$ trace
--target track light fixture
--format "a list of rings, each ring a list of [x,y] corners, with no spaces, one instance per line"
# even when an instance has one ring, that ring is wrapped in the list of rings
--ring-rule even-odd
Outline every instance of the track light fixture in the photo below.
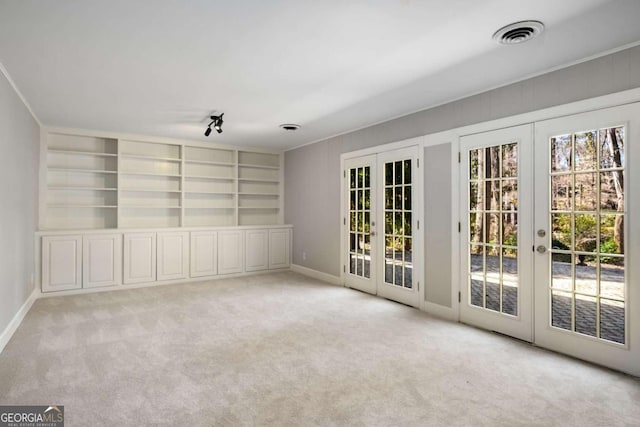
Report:
[[[223,118],[224,113],[222,113],[218,116],[210,116],[211,121],[205,131],[204,135],[208,137],[211,133],[211,128],[213,124],[213,127],[219,134],[223,132],[222,130]]]

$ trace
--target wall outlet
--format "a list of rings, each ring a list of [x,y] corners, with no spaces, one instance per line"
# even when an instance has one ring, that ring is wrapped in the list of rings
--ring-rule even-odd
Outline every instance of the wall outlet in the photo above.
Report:
[[[302,259],[303,261],[306,260],[306,252],[302,252]]]

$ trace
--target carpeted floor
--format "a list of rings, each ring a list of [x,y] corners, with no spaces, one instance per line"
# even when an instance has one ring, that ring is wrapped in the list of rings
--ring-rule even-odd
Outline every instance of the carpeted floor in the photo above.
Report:
[[[0,404],[64,404],[67,426],[190,425],[404,425],[441,426],[460,425],[486,426],[541,425],[607,426],[640,424],[640,380],[533,347],[502,336],[437,319],[414,309],[348,289],[327,285],[294,273],[280,273],[222,280],[38,300],[0,357]]]

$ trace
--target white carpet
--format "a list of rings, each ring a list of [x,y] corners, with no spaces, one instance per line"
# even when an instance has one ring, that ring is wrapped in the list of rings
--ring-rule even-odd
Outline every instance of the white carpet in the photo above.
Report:
[[[64,404],[67,426],[128,425],[433,425],[511,426],[516,425],[607,426],[640,424],[640,380],[587,364],[498,335],[438,319],[414,309],[348,289],[330,286],[294,273],[281,273],[213,281],[38,300],[0,357],[0,404]]]

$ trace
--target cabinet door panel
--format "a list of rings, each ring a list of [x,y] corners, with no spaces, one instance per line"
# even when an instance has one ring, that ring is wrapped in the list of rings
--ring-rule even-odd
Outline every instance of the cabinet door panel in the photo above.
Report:
[[[245,271],[259,271],[268,269],[268,230],[246,230],[245,257]]]
[[[277,269],[290,267],[290,233],[288,229],[280,229],[276,230],[270,230],[269,237],[269,269]]]
[[[61,290],[78,289],[82,287],[82,236],[78,235],[70,235],[68,236],[44,236],[42,239],[42,288],[43,292],[48,292]]]
[[[124,235],[124,284],[146,282],[151,282],[156,280],[156,233],[129,233]]]
[[[116,285],[122,284],[122,236],[119,234],[98,234],[96,235],[85,235],[83,238],[83,287],[87,288]]]
[[[158,233],[157,254],[157,280],[172,280],[186,278],[187,276],[189,252],[189,245],[188,247],[189,236],[189,232],[173,232],[169,233]]]
[[[201,232],[191,232],[191,250],[190,277],[196,277],[213,276],[217,274],[217,232],[212,232],[205,231]]]
[[[239,273],[243,271],[244,233],[243,231],[222,231],[218,233],[218,274],[224,274]]]

